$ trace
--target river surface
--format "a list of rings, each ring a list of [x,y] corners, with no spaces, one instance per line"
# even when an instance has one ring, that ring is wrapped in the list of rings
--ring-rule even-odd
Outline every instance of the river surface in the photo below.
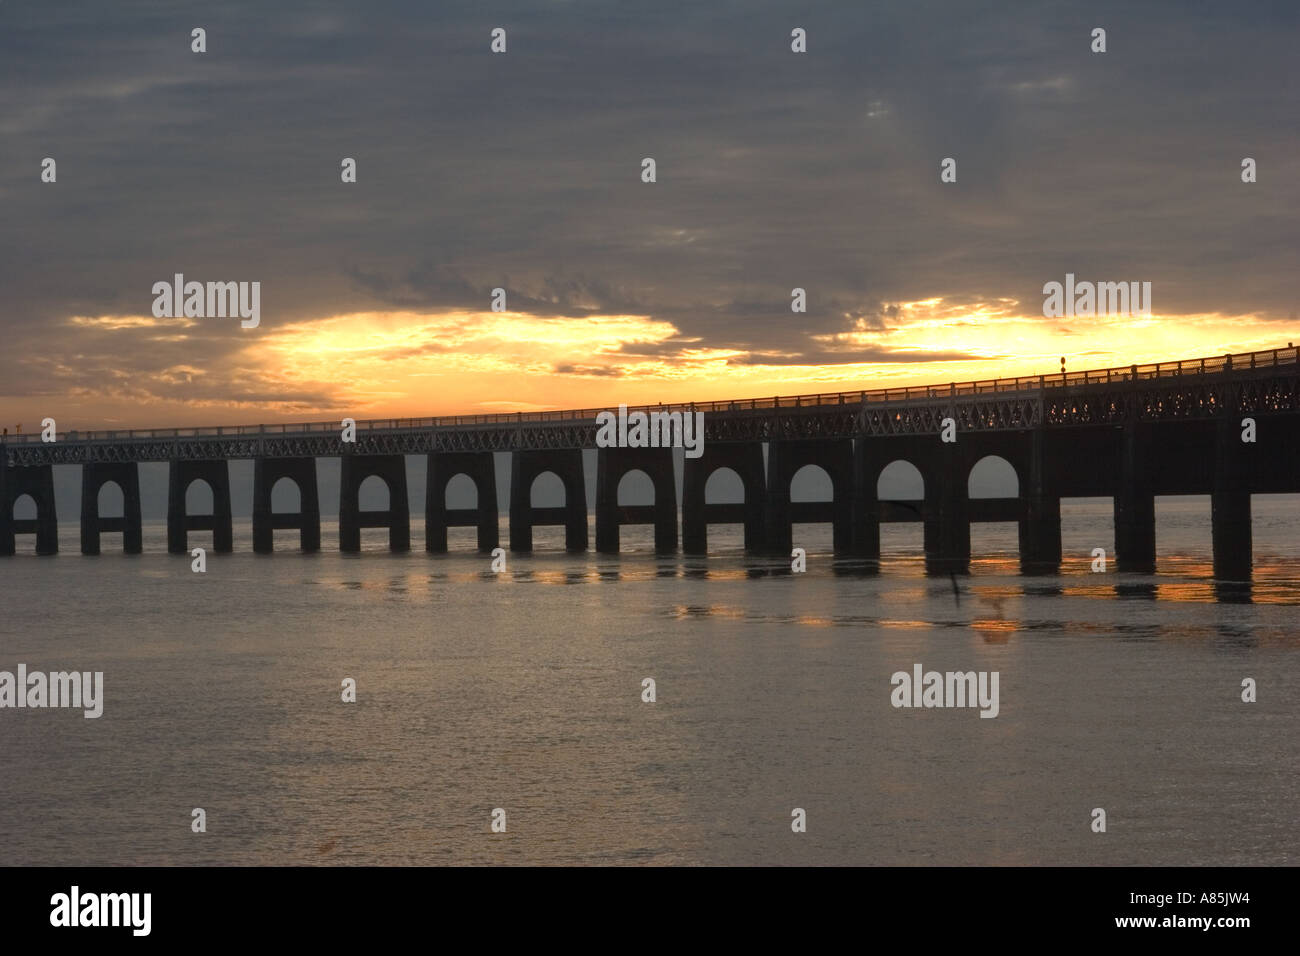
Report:
[[[1157,575],[1093,573],[1091,549],[1114,544],[1108,500],[1064,503],[1065,566],[1055,578],[1017,574],[1015,525],[975,525],[971,574],[954,579],[923,574],[920,525],[886,525],[878,576],[831,558],[828,527],[796,526],[795,543],[808,549],[807,573],[790,574],[788,562],[745,557],[736,527],[711,528],[709,558],[655,558],[649,528],[623,529],[623,555],[563,554],[561,529],[538,529],[534,556],[510,556],[502,574],[473,550],[473,529],[453,529],[450,555],[387,554],[385,531],[365,531],[362,555],[338,554],[336,523],[325,522],[321,554],[296,553],[296,532],[276,532],[277,555],[253,555],[248,519],[237,519],[234,555],[208,555],[206,574],[165,553],[165,525],[146,523],[144,556],[121,556],[118,535],[107,535],[102,557],[79,556],[76,524],[61,526],[61,555],[0,559],[0,669],[103,671],[104,716],[88,721],[78,710],[0,709],[0,844],[5,864],[584,864],[1279,864],[1300,862],[1300,498],[1255,497],[1255,585],[1247,595],[1217,593],[1210,580],[1209,499],[1159,499]],[[891,674],[924,670],[999,672],[999,712],[990,720],[970,708],[894,708]],[[192,809],[205,809],[207,832],[191,832]],[[357,703],[341,701],[343,679],[356,680]],[[1242,702],[1243,679],[1256,681],[1258,702]],[[505,810],[506,833],[491,832],[493,809]],[[1092,832],[1095,807],[1106,810],[1106,833]],[[806,832],[791,831],[794,808],[806,811]],[[656,702],[642,702],[645,677],[655,679]]]

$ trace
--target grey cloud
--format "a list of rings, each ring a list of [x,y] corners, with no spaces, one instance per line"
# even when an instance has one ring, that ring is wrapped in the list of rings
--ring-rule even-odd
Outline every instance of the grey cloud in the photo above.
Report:
[[[937,296],[968,302],[1010,295],[1036,313],[1043,282],[1065,275],[1150,280],[1161,312],[1256,311],[1279,320],[1279,339],[1293,338],[1300,186],[1295,121],[1298,8],[1293,2],[1024,4],[934,0],[888,5],[669,2],[637,7],[599,2],[497,4],[400,2],[247,3],[133,4],[0,4],[0,201],[0,285],[7,291],[0,327],[10,342],[37,342],[68,315],[148,311],[150,283],[171,275],[263,281],[265,325],[375,308],[483,309],[491,287],[507,286],[512,310],[577,316],[621,311],[666,320],[707,347],[834,361],[865,360],[821,347],[811,338],[855,327],[884,332],[901,318],[890,304]],[[158,363],[219,367],[230,342],[203,340],[203,347],[158,345]],[[5,391],[43,387],[11,348],[0,359]],[[1260,161],[1260,182],[1243,187],[1237,165],[1246,154]],[[509,54],[487,53],[488,28],[509,28]],[[937,164],[946,155],[958,159],[958,184],[940,185]],[[1110,53],[1088,53],[1088,31],[1107,26]],[[810,53],[789,53],[789,28],[807,27]],[[189,52],[189,27],[206,26],[210,53]],[[41,157],[59,160],[59,183],[38,183]],[[808,289],[809,313],[789,314],[789,289]],[[358,159],[359,183],[339,183],[341,157]],[[639,182],[641,157],[658,160],[659,182]],[[105,374],[89,346],[77,374]]]

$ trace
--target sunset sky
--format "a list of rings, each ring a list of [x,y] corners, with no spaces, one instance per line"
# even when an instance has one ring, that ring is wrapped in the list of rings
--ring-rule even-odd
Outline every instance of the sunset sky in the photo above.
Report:
[[[468,413],[784,395],[982,378],[1088,368],[1271,348],[1299,339],[1300,167],[1295,3],[978,3],[625,3],[175,3],[162,10],[88,3],[0,4],[0,421],[9,426],[55,416],[60,430]],[[152,285],[180,272],[195,281],[261,281],[261,325],[251,330],[228,318],[154,318]],[[1086,280],[1152,282],[1151,317],[1044,319],[1042,286],[1069,273]],[[490,30],[507,29],[507,54],[489,53]],[[339,182],[342,157],[357,159],[358,183]],[[808,53],[790,52],[792,28],[807,29]],[[807,289],[808,313],[790,312],[792,288]],[[1257,160],[1258,183],[1241,183],[1241,158]],[[208,53],[191,53],[190,30],[205,27]],[[942,158],[957,159],[957,183],[940,183]],[[1106,28],[1108,52],[1090,52],[1090,31]],[[57,160],[57,183],[40,182],[42,158]],[[508,312],[490,311],[492,288],[506,288]],[[658,182],[641,182],[642,158],[656,158]]]

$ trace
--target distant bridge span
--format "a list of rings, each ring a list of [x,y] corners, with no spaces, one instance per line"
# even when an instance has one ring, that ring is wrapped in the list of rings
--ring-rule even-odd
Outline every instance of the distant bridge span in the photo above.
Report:
[[[1060,498],[1110,495],[1115,501],[1115,548],[1120,570],[1151,571],[1155,564],[1154,496],[1164,494],[1210,494],[1215,577],[1243,581],[1251,574],[1250,494],[1300,492],[1300,364],[1295,348],[1137,366],[943,385],[629,408],[649,412],[705,412],[704,455],[684,462],[680,543],[688,553],[706,553],[709,523],[743,523],[747,548],[789,555],[793,522],[830,522],[837,552],[878,560],[880,522],[923,520],[927,566],[934,571],[964,570],[970,562],[969,522],[1012,519],[1020,524],[1021,565],[1027,573],[1054,572],[1060,565]],[[320,546],[315,457],[341,457],[340,548],[359,551],[361,527],[388,527],[393,549],[410,547],[404,455],[427,455],[426,549],[446,550],[448,526],[476,526],[480,549],[497,547],[499,531],[493,452],[512,453],[510,546],[529,551],[534,525],[564,524],[568,549],[583,550],[589,545],[582,450],[595,447],[597,409],[357,421],[355,443],[343,443],[340,422],[61,433],[53,443],[31,434],[0,439],[0,554],[14,554],[16,533],[36,533],[38,554],[57,551],[52,465],[82,465],[82,552],[98,554],[100,533],[121,531],[126,552],[140,551],[139,462],[170,463],[168,550],[185,552],[188,530],[212,530],[215,551],[232,547],[228,460],[254,459],[254,549],[270,552],[275,528],[299,528],[305,550]],[[666,449],[600,448],[597,452],[596,545],[600,551],[617,551],[621,524],[653,523],[658,551],[678,548],[678,502],[672,457]],[[966,482],[973,465],[988,455],[1002,456],[1016,469],[1020,495],[1009,499],[969,499]],[[910,504],[878,500],[876,483],[883,468],[897,459],[915,464],[925,480],[924,499]],[[812,463],[830,475],[834,494],[830,502],[790,502],[790,483],[796,471]],[[744,505],[706,503],[704,485],[718,467],[734,470],[745,488]],[[618,506],[617,484],[631,470],[646,471],[655,486],[655,505]],[[549,470],[566,485],[566,506],[533,509],[529,495],[534,478]],[[476,509],[446,509],[445,486],[456,474],[466,474],[479,489]],[[303,508],[295,514],[272,514],[269,489],[283,476],[298,484]],[[389,511],[360,512],[357,490],[373,474],[390,488]],[[186,515],[185,491],[193,480],[205,480],[214,491],[213,515]],[[99,518],[97,492],[109,480],[123,488],[124,517]],[[14,520],[13,505],[24,494],[36,501],[38,518]],[[940,441],[942,422],[955,421],[957,442]],[[1243,441],[1244,418],[1255,421],[1255,442]]]

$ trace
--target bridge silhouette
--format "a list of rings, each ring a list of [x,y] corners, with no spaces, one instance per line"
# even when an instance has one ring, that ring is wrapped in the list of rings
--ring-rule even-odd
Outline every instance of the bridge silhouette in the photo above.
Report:
[[[881,522],[921,521],[927,569],[939,574],[966,570],[970,562],[970,522],[1017,521],[1022,572],[1054,573],[1061,563],[1061,498],[1112,496],[1118,570],[1154,572],[1156,557],[1156,495],[1210,494],[1214,577],[1246,581],[1251,575],[1251,494],[1300,492],[1300,349],[1287,349],[1097,370],[928,386],[630,408],[629,412],[705,412],[702,457],[683,459],[680,548],[689,554],[706,554],[709,524],[742,523],[746,549],[789,556],[794,523],[829,522],[836,552],[878,562]],[[275,529],[299,529],[304,551],[321,545],[315,458],[340,457],[339,545],[342,551],[359,551],[362,528],[387,528],[393,551],[411,547],[405,455],[427,455],[425,548],[445,552],[448,527],[476,527],[480,551],[499,546],[499,520],[494,453],[512,454],[508,541],[512,551],[531,551],[534,526],[563,525],[568,550],[585,550],[589,545],[583,450],[596,447],[596,409],[357,421],[354,442],[344,442],[340,422],[61,433],[51,442],[31,434],[0,437],[0,555],[14,555],[16,534],[35,534],[38,555],[58,550],[52,466],[81,465],[81,551],[98,555],[102,533],[121,532],[126,553],[142,551],[139,462],[169,463],[168,551],[185,553],[190,531],[210,531],[215,552],[233,549],[229,460],[254,459],[252,539],[257,552],[271,552]],[[597,448],[596,550],[617,553],[621,525],[653,524],[656,551],[678,550],[678,503],[672,451],[664,448]],[[967,482],[972,468],[987,455],[1003,457],[1017,472],[1018,495],[1006,498],[970,498]],[[896,460],[915,465],[924,483],[923,497],[912,502],[878,498],[880,472]],[[824,468],[833,486],[829,502],[792,502],[791,479],[806,464]],[[745,491],[741,504],[708,503],[704,492],[709,476],[722,467],[737,473]],[[624,475],[640,470],[654,485],[653,505],[619,506],[616,492]],[[559,477],[566,493],[563,507],[533,507],[530,496],[534,479],[548,471]],[[466,475],[477,488],[476,508],[447,509],[446,486],[455,475]],[[298,485],[301,505],[297,513],[272,512],[271,488],[283,477]],[[388,509],[361,511],[359,488],[372,475],[388,485]],[[195,480],[209,484],[215,506],[208,516],[187,513],[185,492]],[[122,489],[125,513],[119,519],[99,516],[98,491],[111,481]],[[36,502],[36,519],[14,519],[14,504],[25,494]],[[955,422],[955,442],[940,439],[945,418]],[[1245,440],[1248,418],[1254,421],[1254,441]]]

